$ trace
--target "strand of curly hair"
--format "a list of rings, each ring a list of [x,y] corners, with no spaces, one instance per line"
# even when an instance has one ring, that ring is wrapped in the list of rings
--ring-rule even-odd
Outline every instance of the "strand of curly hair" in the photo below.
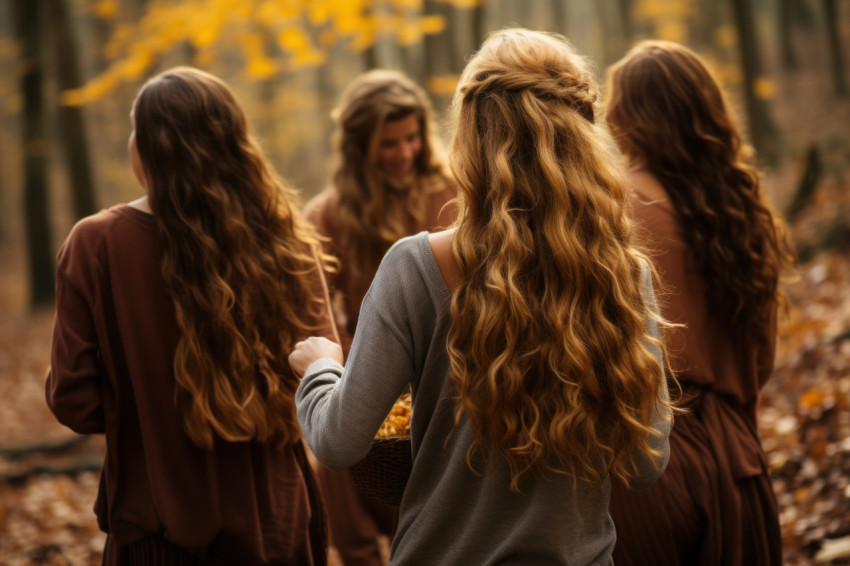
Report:
[[[452,321],[448,342],[453,384],[458,396],[456,423],[466,414],[476,435],[468,457],[478,450],[504,458],[510,466],[513,490],[518,490],[523,476],[551,471],[596,484],[608,473],[627,482],[635,473],[635,454],[656,455],[647,442],[665,374],[659,361],[664,346],[650,336],[646,320],[661,322],[640,292],[650,265],[630,246],[631,228],[624,210],[625,182],[594,118],[595,86],[577,55],[562,41],[540,34],[521,34],[514,29],[512,35],[492,38],[466,68],[454,102],[456,130],[449,160],[459,185],[461,212],[452,250],[463,277],[452,298]]]
[[[743,142],[719,87],[697,55],[682,46],[668,42],[645,42],[610,71],[610,98],[607,104],[607,118],[630,158],[644,165],[663,185],[679,217],[692,261],[704,278],[712,308],[738,337],[745,339],[756,335],[768,325],[775,305],[782,302],[779,276],[793,261],[784,223],[768,207],[754,163],[754,151]]]
[[[248,135],[244,115],[226,85],[214,77],[192,69],[175,69],[152,80],[141,90],[134,107],[137,144],[149,186],[149,197],[163,245],[162,272],[172,300],[181,335],[174,357],[175,395],[183,409],[186,434],[199,446],[211,447],[216,436],[229,441],[250,441],[285,444],[301,437],[293,405],[297,381],[286,360],[294,344],[317,330],[322,304],[312,285],[318,276],[317,258],[319,242],[293,209],[294,191],[275,178],[255,142]]]

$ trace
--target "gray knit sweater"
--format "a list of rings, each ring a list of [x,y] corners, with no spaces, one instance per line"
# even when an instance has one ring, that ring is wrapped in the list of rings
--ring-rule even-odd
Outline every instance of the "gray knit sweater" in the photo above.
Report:
[[[474,472],[467,463],[467,451],[474,433],[465,419],[452,435],[454,403],[450,393],[449,362],[445,346],[450,322],[450,295],[433,256],[426,232],[401,240],[387,253],[362,304],[354,341],[345,368],[327,358],[315,361],[308,369],[296,393],[297,415],[307,442],[321,463],[333,469],[345,469],[367,455],[374,435],[399,395],[410,385],[413,399],[411,420],[413,468],[400,508],[399,526],[392,544],[392,565],[571,565],[610,564],[616,534],[608,512],[610,481],[595,489],[564,476],[524,481],[521,495],[509,490],[509,470],[504,462],[473,462]],[[636,487],[646,487],[660,476],[668,460],[669,413],[661,411],[655,426],[661,434],[649,441],[663,456],[654,463],[642,458]],[[646,295],[653,296],[648,274],[644,281]],[[649,322],[653,332],[658,333],[654,322]]]

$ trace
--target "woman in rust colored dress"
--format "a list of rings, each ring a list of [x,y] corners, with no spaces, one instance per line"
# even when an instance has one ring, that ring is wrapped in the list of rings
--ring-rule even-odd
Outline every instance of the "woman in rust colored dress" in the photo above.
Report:
[[[360,306],[385,252],[401,237],[448,227],[454,219],[455,207],[448,203],[456,197],[456,188],[448,173],[432,121],[432,111],[425,93],[407,77],[397,71],[373,70],[360,76],[349,85],[332,115],[337,126],[336,145],[339,163],[332,180],[332,186],[315,197],[305,206],[304,215],[327,240],[326,251],[339,259],[339,271],[327,275],[343,349],[347,356],[356,326]],[[347,472],[334,472],[321,468],[319,475],[329,513],[331,541],[346,566],[378,566],[382,563],[377,536],[392,531],[395,509],[361,497]]]
[[[298,382],[286,360],[294,343],[318,331],[328,337],[336,336],[320,264],[323,253],[313,229],[295,212],[293,192],[276,178],[247,130],[245,117],[228,86],[214,76],[185,66],[164,72],[143,85],[134,103],[128,150],[134,172],[148,194],[128,205],[119,205],[79,221],[58,255],[56,315],[46,399],[59,421],[81,434],[105,433],[107,447],[95,510],[100,528],[107,533],[104,564],[279,564],[308,566],[327,563],[323,509],[302,442],[293,399]]]
[[[718,85],[695,52],[671,42],[649,41],[639,44],[609,70],[607,118],[618,144],[630,161],[634,214],[643,242],[655,261],[668,294],[661,299],[664,318],[684,326],[667,332],[671,365],[677,372],[690,413],[677,418],[671,437],[671,459],[663,477],[645,492],[631,492],[621,486],[615,487],[610,508],[619,537],[614,556],[617,564],[779,565],[782,551],[777,505],[757,427],[756,408],[759,392],[771,375],[774,357],[777,309],[781,299],[779,276],[792,260],[782,226],[766,203],[753,162],[752,149],[743,143]]]

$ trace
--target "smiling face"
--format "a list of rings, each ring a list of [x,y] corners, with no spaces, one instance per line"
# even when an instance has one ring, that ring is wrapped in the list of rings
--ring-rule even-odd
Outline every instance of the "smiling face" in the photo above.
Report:
[[[392,179],[399,180],[411,175],[415,169],[417,159],[422,150],[422,135],[419,117],[415,114],[411,114],[403,118],[384,123],[381,128],[378,144],[377,165],[381,171]]]

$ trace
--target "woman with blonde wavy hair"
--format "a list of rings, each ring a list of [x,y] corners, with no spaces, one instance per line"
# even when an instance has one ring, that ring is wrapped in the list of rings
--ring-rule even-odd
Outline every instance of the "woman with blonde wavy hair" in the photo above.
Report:
[[[607,510],[612,475],[640,489],[654,482],[665,469],[672,416],[665,375],[649,265],[631,245],[624,178],[595,114],[596,86],[585,62],[562,37],[520,29],[500,31],[489,38],[464,70],[453,101],[455,131],[449,159],[459,187],[459,218],[452,230],[404,238],[387,253],[363,302],[351,352],[343,368],[341,348],[323,338],[312,338],[296,345],[289,362],[303,378],[296,395],[299,423],[316,457],[330,468],[341,469],[361,460],[399,392],[412,388],[412,470],[401,502],[399,525],[392,547],[391,564],[610,564],[616,534]]]
[[[349,84],[332,114],[336,127],[336,146],[339,162],[332,179],[332,186],[312,199],[305,207],[304,216],[326,239],[326,251],[339,259],[339,270],[326,275],[333,300],[344,353],[348,353],[362,301],[385,253],[400,238],[425,230],[445,229],[454,221],[455,208],[450,204],[456,194],[432,120],[432,111],[427,96],[415,83],[398,71],[378,69],[362,74]],[[336,473],[320,468],[318,472],[328,510],[331,542],[346,566],[380,566],[384,563],[378,538],[391,533],[397,512],[392,508],[361,496],[347,472]]]
[[[671,459],[664,477],[649,489],[637,494],[615,484],[611,509],[618,533],[616,564],[780,565],[781,541],[776,500],[773,493],[765,455],[757,435],[756,408],[758,393],[772,374],[777,312],[780,301],[779,277],[791,259],[782,224],[769,209],[753,164],[752,148],[743,143],[720,88],[698,55],[680,44],[660,41],[641,42],[609,70],[607,119],[631,166],[632,205],[642,243],[653,256],[669,295],[661,306],[665,318],[682,325],[667,334],[671,363],[684,390],[690,411],[678,419],[671,438]]]
[[[316,333],[336,339],[321,267],[323,255],[314,231],[296,213],[294,191],[278,180],[248,132],[245,116],[229,87],[218,78],[193,68],[177,67],[152,78],[141,88],[133,104],[128,149],[133,170],[147,195],[127,205],[117,205],[78,222],[58,255],[56,318],[46,393],[48,403],[59,421],[81,434],[106,433],[106,454],[95,508],[100,528],[108,533],[104,564],[325,564],[325,548],[322,507],[303,446],[293,401],[298,380],[285,359],[296,342]]]

